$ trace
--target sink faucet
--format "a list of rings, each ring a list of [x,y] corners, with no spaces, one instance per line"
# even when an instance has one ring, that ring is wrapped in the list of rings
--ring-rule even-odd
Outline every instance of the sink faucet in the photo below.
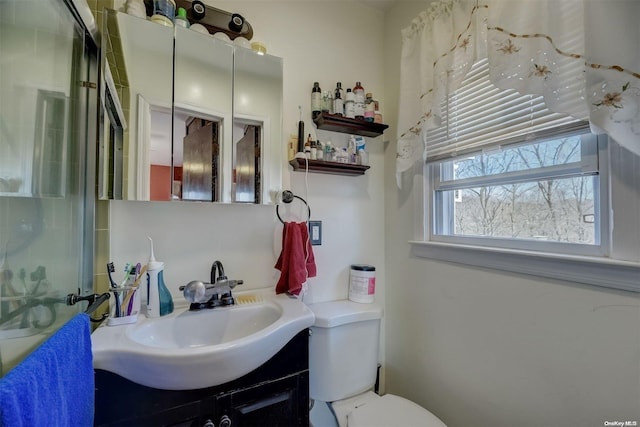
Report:
[[[210,283],[216,283],[218,280],[223,279],[227,279],[224,272],[224,268],[221,262],[222,261],[217,260],[215,261],[214,261],[211,267],[210,276]],[[217,270],[217,274],[216,276],[216,272]]]
[[[205,283],[197,280],[189,282],[186,286],[182,286],[178,289],[182,291],[185,298],[190,304],[190,310],[198,310],[202,308],[212,308],[219,306],[233,305],[235,301],[232,295],[232,290],[235,286],[243,284],[243,280],[229,280],[225,274],[223,266],[220,261],[215,261],[211,268],[211,272],[210,283]]]

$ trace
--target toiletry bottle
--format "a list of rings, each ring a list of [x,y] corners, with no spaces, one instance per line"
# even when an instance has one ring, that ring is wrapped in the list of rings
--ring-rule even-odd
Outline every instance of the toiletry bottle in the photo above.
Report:
[[[187,13],[185,9],[181,7],[182,8],[178,8],[178,12],[176,16],[174,21],[176,25],[181,26],[185,28],[189,28],[190,24],[187,17]]]
[[[153,241],[149,236],[150,246],[150,256],[147,268],[147,295],[148,295],[146,317],[158,317],[167,315],[173,312],[174,306],[171,295],[164,282],[163,274],[164,270],[164,263],[156,260],[154,254],[153,245]]]
[[[355,137],[351,136],[349,140],[347,149],[348,159],[347,163],[355,164],[356,162],[356,146]]]
[[[354,114],[356,119],[364,120],[365,104],[365,94],[364,89],[359,81],[358,81],[353,89],[354,97],[354,107],[355,111]]]
[[[355,98],[353,93],[351,89],[347,88],[345,101],[344,102],[344,115],[348,118],[355,118]]]
[[[324,146],[324,160],[327,161],[333,161],[333,152],[332,145],[331,141],[327,141]]]
[[[309,135],[306,142],[305,141],[304,149],[305,157],[308,159],[310,159],[311,153],[311,136],[309,133]]]
[[[373,99],[372,93],[367,93],[365,99],[365,105],[364,120],[368,122],[374,122],[375,110],[376,110],[375,105],[376,104],[374,100]]]
[[[342,84],[341,82],[337,82],[335,92],[340,94],[340,98],[344,101],[345,97],[345,92],[343,88],[342,89]]]
[[[318,82],[314,82],[314,85],[312,89],[311,98],[311,104],[312,118],[314,119],[321,114],[322,108],[322,94],[321,89]]]
[[[297,143],[297,139],[296,135],[291,134],[288,143],[288,159],[289,161],[294,159],[295,157]]]
[[[344,108],[342,96],[342,91],[341,84],[339,81],[335,90],[334,99],[334,108],[333,110],[334,114],[338,115],[339,116],[343,116],[344,110]]]
[[[175,0],[153,0],[153,14],[150,21],[158,23],[165,26],[173,27],[174,23],[176,7]]]

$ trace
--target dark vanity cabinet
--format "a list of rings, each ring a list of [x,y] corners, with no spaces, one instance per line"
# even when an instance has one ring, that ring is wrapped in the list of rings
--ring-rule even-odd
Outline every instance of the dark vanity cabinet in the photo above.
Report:
[[[276,427],[309,426],[309,388],[308,347],[309,331],[305,329],[299,333],[272,358],[260,367],[246,375],[228,383],[203,389],[179,391],[153,389],[134,383],[116,374],[102,370],[95,370],[96,393],[94,426],[135,426],[236,427],[245,426]]]

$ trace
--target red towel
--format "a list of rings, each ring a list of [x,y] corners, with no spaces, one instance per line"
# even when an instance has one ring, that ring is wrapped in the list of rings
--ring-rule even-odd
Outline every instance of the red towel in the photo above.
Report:
[[[276,286],[276,294],[287,292],[295,295],[299,294],[308,277],[316,277],[316,268],[314,254],[309,239],[307,224],[303,222],[302,223],[288,222],[284,224],[282,242],[282,250],[276,263],[275,268],[281,271],[280,278]]]

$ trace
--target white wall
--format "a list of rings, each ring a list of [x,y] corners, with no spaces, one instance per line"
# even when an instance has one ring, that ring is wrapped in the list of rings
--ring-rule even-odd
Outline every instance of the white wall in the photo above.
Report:
[[[395,181],[395,144],[390,144],[385,153],[385,220],[387,281],[386,312],[386,391],[405,396],[427,407],[450,426],[603,426],[605,421],[628,420],[640,421],[640,295],[550,280],[467,267],[411,257],[409,243],[419,202],[413,200],[410,188],[398,192]],[[421,2],[402,1],[385,16],[385,98],[388,104],[396,105],[399,82],[400,31],[427,5]],[[391,125],[387,137],[394,139],[396,118],[395,112],[384,119]],[[640,197],[636,188],[633,202]],[[419,177],[414,180],[414,185],[420,185]]]
[[[254,39],[265,43],[270,54],[284,58],[284,102],[282,152],[284,189],[289,189],[308,200],[314,219],[323,221],[323,245],[314,247],[318,276],[310,280],[311,290],[306,302],[346,298],[349,267],[353,263],[368,263],[378,267],[377,293],[381,301],[384,294],[384,248],[383,137],[367,138],[371,167],[365,176],[349,177],[308,174],[308,192],[304,173],[292,173],[286,161],[286,145],[290,134],[296,134],[299,117],[298,104],[303,108],[306,133],[324,141],[331,139],[334,144],[346,145],[347,135],[314,130],[310,117],[310,94],[314,81],[319,81],[323,89],[334,89],[337,81],[343,82],[343,87],[352,87],[357,79],[385,105],[383,97],[382,12],[351,2],[310,2],[268,1],[218,2],[208,1],[211,6],[244,15],[254,28]],[[177,287],[191,280],[208,278],[211,263],[217,259],[222,260],[228,277],[245,279],[245,289],[275,286],[279,272],[273,268],[279,251],[272,248],[281,241],[280,226],[273,206],[221,205],[180,202],[111,202],[111,257],[118,267],[128,262],[145,261],[148,255],[146,235],[154,237],[156,257],[166,262],[166,282],[176,298],[181,298]]]

